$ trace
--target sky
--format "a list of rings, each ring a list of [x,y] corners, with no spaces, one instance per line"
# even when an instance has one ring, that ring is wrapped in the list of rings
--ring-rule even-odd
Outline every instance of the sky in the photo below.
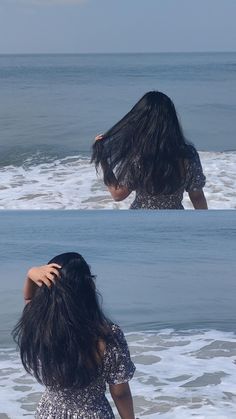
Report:
[[[80,53],[159,52],[236,51],[236,27],[235,23],[236,9],[236,0],[0,0],[0,53]]]

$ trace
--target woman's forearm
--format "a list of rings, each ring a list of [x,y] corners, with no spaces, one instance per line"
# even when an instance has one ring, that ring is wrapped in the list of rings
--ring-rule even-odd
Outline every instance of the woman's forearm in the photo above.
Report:
[[[30,278],[30,271],[29,271],[25,280],[23,291],[24,300],[27,302],[31,300],[33,297],[35,293],[37,286]]]
[[[107,162],[100,163],[103,170],[104,176],[105,179],[105,173],[107,181],[105,182],[108,189],[114,200],[118,202],[123,200],[129,196],[131,192],[127,187],[123,186],[119,186],[118,182],[113,172],[110,168]]]
[[[193,205],[195,209],[206,210],[208,209],[207,202],[205,198],[206,197],[202,198],[201,199],[194,202]]]
[[[118,411],[120,415],[121,419],[135,419],[134,412],[133,401],[130,389],[128,384],[127,384],[124,391],[119,392],[113,391],[110,387],[111,394]]]
[[[208,209],[208,207],[206,199],[203,191],[201,190],[199,191],[197,191],[189,192],[189,196],[192,203],[195,209]]]
[[[120,399],[115,398],[114,401],[115,404],[120,415],[121,419],[135,419],[133,406],[132,397],[126,396],[127,397],[119,398]]]

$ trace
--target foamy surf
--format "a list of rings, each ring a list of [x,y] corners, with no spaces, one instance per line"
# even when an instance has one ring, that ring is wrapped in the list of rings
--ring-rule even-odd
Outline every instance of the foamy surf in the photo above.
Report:
[[[164,330],[158,333],[129,334],[128,338],[130,347],[137,370],[132,388],[136,407],[136,416],[151,418],[161,417],[171,419],[186,419],[192,417],[202,418],[229,419],[236,417],[236,394],[235,387],[236,371],[235,367],[236,359],[236,338],[234,334],[215,331],[199,331],[179,332]]]
[[[101,177],[97,176],[94,167],[90,163],[88,158],[84,158],[80,156],[73,156],[62,159],[59,159],[52,162],[35,165],[28,162],[24,167],[8,166],[0,168],[1,181],[0,192],[0,209],[128,209],[134,197],[133,194],[124,201],[118,203],[114,202],[104,186]],[[210,209],[236,209],[236,152],[201,152],[200,154],[204,172],[207,178],[207,183],[205,188],[205,192]],[[193,208],[186,194],[183,203],[185,208]]]
[[[236,376],[236,335],[232,333],[212,330],[186,331],[177,331],[167,329],[157,332],[133,332],[126,335],[128,340],[133,360],[137,369],[131,384],[135,407],[136,417],[143,417],[150,419],[161,417],[169,419],[188,419],[192,417],[200,419],[210,418],[219,419],[234,419],[236,415],[236,392],[235,388]],[[32,378],[25,373],[22,367],[18,356],[13,349],[1,349],[0,354],[0,419],[18,419],[25,417],[33,418],[36,405],[41,395],[42,387]]]

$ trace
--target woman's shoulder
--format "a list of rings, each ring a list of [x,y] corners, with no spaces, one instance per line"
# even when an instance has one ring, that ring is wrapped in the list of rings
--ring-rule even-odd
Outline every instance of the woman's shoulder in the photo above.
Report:
[[[114,323],[113,322],[110,326],[110,334],[106,343],[106,350],[110,350],[108,349],[114,350],[114,348],[121,348],[119,349],[126,348],[127,346],[127,342],[123,331],[120,326]]]
[[[185,169],[186,173],[185,182],[185,191],[190,192],[202,189],[205,185],[206,181],[206,178],[204,174],[199,154],[195,148],[193,152],[192,156],[185,160]]]
[[[124,338],[124,334],[120,326],[114,323],[112,323],[111,326],[112,337],[115,338]]]
[[[193,160],[197,158],[199,158],[199,154],[197,150],[194,145],[190,144],[188,144],[186,149],[185,150],[185,159],[189,161]]]
[[[128,345],[123,332],[121,328],[116,324],[112,324],[111,327],[113,337],[112,341],[106,346],[106,350],[104,354],[104,374],[106,382],[110,384],[119,384],[124,383],[130,380],[134,376],[135,367],[131,359],[129,350]]]
[[[184,160],[184,164],[186,168],[187,169],[188,169],[194,166],[194,167],[197,166],[197,167],[201,165],[200,157],[198,152],[194,146],[190,146],[190,147],[187,154],[185,155]]]

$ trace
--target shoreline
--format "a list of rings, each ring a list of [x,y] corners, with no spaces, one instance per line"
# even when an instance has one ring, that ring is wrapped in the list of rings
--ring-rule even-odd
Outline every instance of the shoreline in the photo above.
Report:
[[[178,333],[165,329],[157,333],[126,333],[132,357],[137,369],[135,376],[131,383],[136,411],[136,415],[144,415],[148,419],[160,415],[164,418],[178,418],[181,413],[181,418],[202,417],[203,414],[209,417],[225,417],[231,419],[235,418],[236,408],[235,402],[236,398],[233,383],[236,377],[236,372],[231,365],[236,362],[236,334],[228,332],[210,331],[199,330],[192,333],[183,332]],[[36,383],[34,379],[25,373],[14,351],[8,351],[8,364],[2,360],[2,351],[1,356],[0,366],[4,362],[5,369],[0,368],[0,381],[2,388],[2,396],[5,400],[6,409],[1,409],[0,418],[18,419],[23,416],[17,416],[17,408],[32,418],[33,412],[44,388]],[[14,417],[9,413],[14,411]],[[4,387],[4,380],[8,387]],[[170,361],[176,359],[176,363]]]
[[[134,197],[130,195],[125,201],[119,202],[114,202],[103,183],[101,176],[98,177],[94,168],[90,163],[90,159],[83,156],[69,156],[63,159],[57,159],[51,162],[41,163],[37,165],[28,163],[27,166],[20,167],[10,166],[0,168],[2,182],[0,190],[0,210],[5,209],[39,210],[52,209],[62,209],[66,210],[81,209],[128,209]],[[209,205],[209,209],[236,209],[236,174],[235,170],[236,162],[236,152],[200,152],[203,169],[207,179],[206,187],[204,189],[207,200]],[[192,206],[186,194],[184,194],[183,206],[187,209],[193,208]]]

